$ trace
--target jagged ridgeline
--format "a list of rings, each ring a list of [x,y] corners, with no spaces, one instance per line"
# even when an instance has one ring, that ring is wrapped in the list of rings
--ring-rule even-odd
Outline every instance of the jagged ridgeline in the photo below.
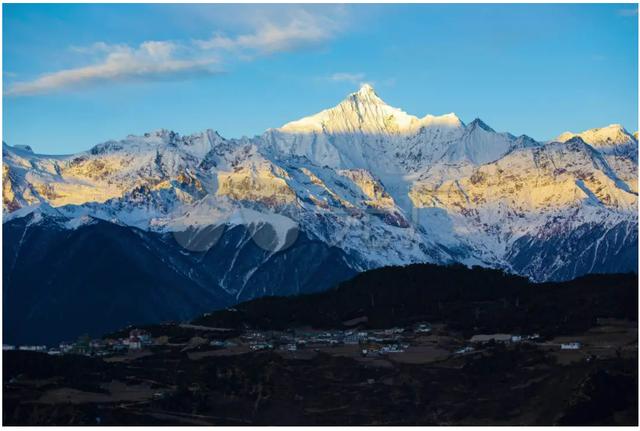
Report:
[[[40,341],[43,324],[66,337],[82,331],[99,331],[129,323],[188,318],[207,311],[265,295],[287,295],[321,291],[364,270],[391,265],[423,263],[478,265],[506,270],[536,281],[568,280],[586,274],[636,271],[637,263],[637,140],[620,125],[561,135],[548,143],[496,131],[479,119],[466,124],[454,114],[416,117],[386,104],[367,84],[336,106],[252,138],[226,139],[211,130],[185,137],[163,130],[100,144],[85,152],[64,156],[37,155],[28,147],[3,145],[3,198],[5,333],[25,341]],[[70,309],[79,316],[77,320],[66,319]]]

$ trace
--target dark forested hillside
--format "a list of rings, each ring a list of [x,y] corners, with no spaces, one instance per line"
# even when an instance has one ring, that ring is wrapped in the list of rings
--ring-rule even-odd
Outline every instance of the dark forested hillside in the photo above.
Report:
[[[283,298],[267,297],[241,304],[230,310],[213,313],[197,319],[194,323],[212,326],[236,327],[281,328],[309,325],[319,327],[336,327],[348,325],[350,321],[364,322],[367,327],[385,327],[408,324],[418,321],[444,321],[451,327],[467,332],[476,331],[491,332],[513,330],[524,332],[559,333],[587,328],[599,317],[614,317],[637,320],[637,274],[590,275],[567,282],[535,284],[519,276],[509,275],[497,270],[475,267],[417,264],[403,267],[388,267],[365,272],[331,290],[315,294]]]
[[[52,343],[74,339],[83,333],[95,336],[132,324],[152,324],[170,320],[189,320],[205,312],[224,308],[263,295],[287,295],[324,290],[354,275],[355,271],[347,265],[340,250],[310,239],[301,233],[295,245],[273,256],[250,240],[250,234],[242,226],[227,230],[215,245],[203,252],[186,250],[178,244],[173,235],[155,233],[98,220],[74,230],[65,229],[53,219],[44,219],[37,223],[30,216],[3,223],[3,341],[13,344]],[[306,269],[295,272],[291,267]]]

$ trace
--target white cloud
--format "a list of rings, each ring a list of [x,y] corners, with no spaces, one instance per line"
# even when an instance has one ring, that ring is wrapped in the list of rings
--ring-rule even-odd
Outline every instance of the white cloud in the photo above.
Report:
[[[358,84],[364,81],[365,75],[364,73],[355,73],[343,72],[339,72],[331,75],[328,79],[334,82],[348,82]]]
[[[269,54],[297,49],[310,45],[321,43],[331,39],[339,28],[338,22],[329,16],[314,14],[305,11],[299,10],[289,16],[286,23],[278,23],[266,21],[258,24],[258,28],[254,32],[230,37],[223,34],[216,34],[208,40],[198,40],[194,43],[203,50],[214,50],[239,51],[262,54]]]
[[[208,40],[194,40],[182,43],[169,41],[145,41],[137,47],[126,45],[114,45],[98,42],[86,47],[70,47],[73,52],[88,57],[89,65],[47,73],[31,81],[16,82],[9,84],[4,94],[8,96],[20,96],[40,94],[63,89],[67,89],[110,81],[124,81],[138,79],[174,78],[196,73],[210,74],[220,72],[222,63],[235,57],[246,59],[256,55],[267,55],[279,52],[295,50],[328,41],[338,33],[342,24],[335,16],[319,13],[312,13],[303,9],[294,9],[286,12],[277,17],[263,18],[253,22],[253,31],[232,36],[228,36],[218,33]]]
[[[96,63],[87,66],[63,70],[45,74],[31,81],[17,82],[9,87],[4,95],[31,95],[103,81],[120,81],[143,78],[156,78],[169,77],[191,73],[214,73],[217,60],[214,56],[191,55],[179,52],[185,49],[173,42],[163,41],[147,41],[134,48],[124,45],[109,45],[102,43],[97,43],[88,48],[74,49],[79,52],[101,52],[104,58]]]

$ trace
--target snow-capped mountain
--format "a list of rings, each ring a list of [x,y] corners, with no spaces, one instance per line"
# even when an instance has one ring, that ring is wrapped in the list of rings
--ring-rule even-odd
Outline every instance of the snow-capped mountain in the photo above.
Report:
[[[199,289],[226,298],[221,305],[266,294],[284,294],[321,289],[354,272],[379,266],[417,262],[458,262],[503,268],[539,280],[563,280],[591,272],[633,271],[637,264],[637,139],[617,124],[576,134],[565,132],[552,142],[538,142],[529,137],[497,132],[477,118],[466,125],[454,114],[417,117],[386,104],[368,84],[336,106],[252,138],[226,139],[211,130],[186,137],[164,130],[100,144],[85,152],[66,156],[39,155],[24,147],[3,145],[3,219],[5,231],[17,230],[11,265],[24,264],[20,247],[31,231],[46,227],[61,233],[47,246],[58,247],[75,231],[90,231],[105,223],[132,230],[154,256]],[[336,277],[294,277],[290,274],[315,261],[336,264]],[[212,254],[225,265],[212,264]]]
[[[628,132],[619,124],[613,124],[606,127],[593,129],[577,134],[570,132],[565,132],[555,139],[560,142],[564,142],[577,137],[596,149],[603,155],[607,162],[625,182],[633,185],[633,189],[637,192],[637,174],[638,152],[638,143],[637,132],[633,135]]]

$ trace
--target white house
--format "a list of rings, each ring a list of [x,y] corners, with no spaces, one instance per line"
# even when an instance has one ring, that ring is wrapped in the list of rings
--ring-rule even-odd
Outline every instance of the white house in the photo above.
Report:
[[[40,352],[48,350],[47,349],[47,347],[43,345],[25,345],[19,347],[19,350],[26,351],[36,351]]]
[[[581,343],[579,342],[572,342],[568,343],[562,343],[561,346],[561,350],[577,350],[581,348]]]
[[[142,344],[141,340],[137,337],[133,336],[128,339],[128,346],[130,350],[138,350],[142,348]]]
[[[431,332],[432,329],[430,325],[428,324],[420,324],[415,331],[417,333],[427,333]]]

